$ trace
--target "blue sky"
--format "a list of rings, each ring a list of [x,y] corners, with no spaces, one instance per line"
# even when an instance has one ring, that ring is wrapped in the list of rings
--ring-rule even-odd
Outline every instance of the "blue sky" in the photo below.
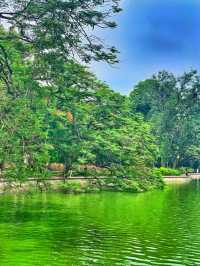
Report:
[[[122,0],[123,11],[115,18],[118,24],[118,28],[112,31],[108,30],[100,34],[105,42],[116,46],[120,52],[119,58],[121,63],[112,67],[103,63],[96,63],[92,64],[91,68],[96,74],[98,78],[109,84],[111,88],[124,94],[128,93],[138,81],[143,80],[149,77],[153,74],[163,69],[179,74],[192,68],[200,69],[200,0]]]

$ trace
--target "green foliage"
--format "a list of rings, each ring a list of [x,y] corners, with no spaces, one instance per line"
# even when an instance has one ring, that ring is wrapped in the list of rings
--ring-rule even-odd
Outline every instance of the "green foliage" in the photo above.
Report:
[[[185,166],[188,167],[197,168],[200,166],[199,153],[198,148],[200,144],[199,129],[199,121],[200,110],[199,106],[200,94],[200,77],[197,71],[191,71],[179,77],[176,77],[172,74],[163,71],[154,76],[150,79],[139,83],[133,91],[130,96],[132,112],[138,112],[143,114],[147,122],[151,123],[153,130],[155,136],[159,147],[160,153],[157,159],[157,165],[168,166],[174,168]]]
[[[127,177],[132,178],[140,176],[144,176],[148,173],[148,169],[152,166],[156,152],[157,147],[156,147],[154,138],[151,133],[151,130],[148,124],[143,121],[140,117],[121,118],[121,126],[117,127],[109,128],[102,130],[100,135],[97,135],[96,139],[92,147],[92,152],[95,153],[95,159],[97,163],[105,167],[110,167],[112,175],[120,177]]]
[[[64,193],[79,193],[84,192],[83,188],[80,182],[76,181],[69,181],[71,182],[61,183],[59,189],[60,190]]]
[[[37,54],[38,50],[31,44],[27,44],[19,40],[18,34],[15,41],[6,37],[17,34],[13,32],[10,33],[2,30],[1,34],[5,37],[3,44],[9,51],[9,64],[12,70],[12,86],[3,82],[0,85],[0,160],[2,167],[2,173],[5,178],[23,180],[29,177],[43,177],[48,175],[47,167],[49,163],[61,163],[66,170],[65,175],[69,175],[71,170],[78,174],[89,176],[104,176],[117,178],[114,184],[115,190],[132,191],[142,191],[153,185],[154,179],[156,186],[159,182],[153,176],[151,171],[159,152],[155,138],[152,133],[152,124],[144,120],[142,115],[131,112],[131,103],[130,98],[113,91],[105,84],[101,82],[85,67],[72,60],[66,60],[52,53],[44,53],[42,57]],[[104,185],[91,183],[85,187],[68,182],[64,191],[94,191],[96,187],[101,190]],[[86,171],[82,171],[88,166],[95,166]],[[124,177],[132,179],[126,182]]]
[[[161,177],[158,177],[158,175],[152,174],[151,177],[140,179],[142,178],[130,179],[114,178],[112,177],[104,179],[100,179],[84,181],[83,182],[76,180],[78,181],[66,181],[65,183],[61,183],[59,186],[58,190],[64,193],[75,193],[73,194],[82,193],[89,193],[94,192],[109,191],[128,192],[133,193],[137,193],[147,191],[151,189],[159,188],[161,189],[165,186]]]
[[[87,168],[86,166],[76,165],[73,168],[73,175],[78,176],[90,177],[94,177],[109,176],[110,174],[110,170],[105,168],[97,167],[94,166],[93,168]]]
[[[101,39],[94,34],[94,29],[109,28],[111,29],[116,27],[116,23],[110,20],[111,16],[121,11],[119,4],[119,0],[109,0],[105,1],[93,0],[81,1],[83,0],[70,0],[66,1],[60,0],[54,0],[48,1],[36,0],[32,1],[28,0],[0,0],[0,66],[0,78],[6,85],[9,90],[12,85],[12,76],[14,69],[10,61],[10,48],[7,42],[13,42],[18,47],[24,48],[19,41],[22,41],[34,50],[32,58],[39,67],[35,68],[37,75],[32,76],[36,81],[40,72],[40,78],[44,79],[45,75],[49,78],[49,74],[53,75],[55,65],[59,63],[60,70],[64,62],[77,58],[87,63],[92,60],[109,62],[110,64],[117,62],[117,52],[116,47],[104,45]],[[9,31],[5,34],[2,29],[5,25]],[[43,74],[40,69],[44,66],[44,61],[46,68]],[[43,62],[41,65],[41,59]]]
[[[72,170],[79,174],[97,176],[102,175],[115,177],[114,188],[125,191],[144,191],[151,187],[162,187],[162,175],[176,174],[180,171],[167,168],[153,169],[162,166],[174,168],[181,167],[200,168],[200,123],[199,119],[200,77],[196,71],[191,71],[179,77],[165,71],[160,72],[148,80],[139,83],[128,97],[113,91],[105,84],[101,82],[85,67],[74,61],[78,58],[83,62],[98,61],[102,60],[111,63],[117,62],[117,50],[113,47],[106,47],[93,33],[95,28],[113,28],[117,25],[110,20],[111,15],[121,11],[118,0],[65,1],[61,0],[45,1],[37,0],[33,1],[25,0],[0,0],[0,76],[0,159],[2,174],[5,178],[23,180],[29,177],[43,177],[48,175],[47,167],[48,163],[61,163],[66,170],[65,175],[69,175]],[[70,183],[66,185],[66,192],[83,190],[76,184]],[[88,190],[95,188],[94,183],[88,186]],[[84,171],[89,165],[94,167]],[[95,185],[102,188],[103,184]]]
[[[161,174],[163,176],[179,176],[185,172],[181,169],[175,169],[163,167],[159,167],[161,168],[156,168],[154,169],[154,173],[159,174]]]

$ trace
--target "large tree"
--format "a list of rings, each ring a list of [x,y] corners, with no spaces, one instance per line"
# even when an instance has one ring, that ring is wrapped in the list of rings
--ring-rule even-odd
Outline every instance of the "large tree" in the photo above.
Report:
[[[9,64],[9,52],[4,42],[8,40],[20,39],[25,43],[29,43],[34,49],[34,56],[44,57],[48,58],[50,62],[59,57],[65,60],[73,58],[79,59],[84,62],[89,62],[92,60],[103,60],[109,63],[113,63],[117,62],[117,50],[113,47],[106,46],[101,39],[96,36],[94,29],[99,28],[112,28],[116,27],[116,23],[112,21],[112,16],[121,10],[119,7],[119,0],[57,0],[0,0],[0,25],[7,29],[7,34],[0,32],[0,69],[1,77],[8,86],[11,80],[12,69]]]
[[[132,111],[143,113],[145,119],[153,124],[154,129],[160,148],[160,155],[161,163],[175,167],[185,165],[193,165],[192,158],[197,159],[199,141],[198,139],[200,107],[200,77],[197,71],[191,71],[179,77],[175,77],[173,74],[163,71],[154,76],[150,79],[140,82],[131,93],[130,97],[132,104]]]

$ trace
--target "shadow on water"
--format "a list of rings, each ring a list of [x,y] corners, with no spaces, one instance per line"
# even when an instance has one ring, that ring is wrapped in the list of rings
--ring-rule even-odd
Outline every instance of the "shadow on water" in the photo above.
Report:
[[[77,195],[47,194],[38,194],[30,196],[13,196],[5,195],[0,198],[0,265],[4,266],[18,265],[22,266],[43,265],[140,265],[200,265],[200,184],[198,180],[188,184],[170,185],[163,191],[157,191],[141,194],[117,193],[108,193]]]

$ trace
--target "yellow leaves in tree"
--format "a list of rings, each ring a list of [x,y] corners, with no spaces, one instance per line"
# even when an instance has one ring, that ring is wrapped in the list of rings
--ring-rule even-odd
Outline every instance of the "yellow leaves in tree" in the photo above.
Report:
[[[73,115],[69,110],[66,114],[67,119],[71,124],[73,122],[74,118],[73,119]]]
[[[55,110],[51,113],[57,116],[64,117],[68,120],[68,122],[72,123],[74,120],[73,114],[69,111],[65,112],[60,110]]]

